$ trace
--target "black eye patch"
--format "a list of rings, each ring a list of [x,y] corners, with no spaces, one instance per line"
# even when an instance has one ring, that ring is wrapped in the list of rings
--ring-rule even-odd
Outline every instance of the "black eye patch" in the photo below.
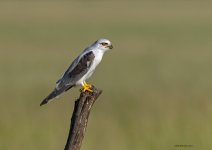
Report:
[[[104,46],[108,45],[108,43],[103,42],[100,44]]]

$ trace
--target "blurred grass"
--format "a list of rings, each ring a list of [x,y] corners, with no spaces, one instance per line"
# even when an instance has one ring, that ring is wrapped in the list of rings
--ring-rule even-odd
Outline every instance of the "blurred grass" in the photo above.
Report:
[[[63,149],[66,140],[70,117],[73,107],[74,100],[79,95],[78,88],[73,89],[45,107],[39,107],[40,102],[52,89],[56,80],[60,77],[71,61],[88,45],[100,37],[108,38],[113,42],[114,50],[107,53],[90,82],[105,91],[95,105],[90,117],[86,136],[83,142],[83,149],[90,150],[95,149],[108,150],[137,150],[146,149],[150,150],[181,149],[173,146],[179,144],[193,145],[192,149],[212,150],[211,140],[212,136],[212,112],[211,101],[212,73],[211,69],[212,27],[212,17],[211,2],[207,1],[186,1],[158,1],[146,2],[138,1],[130,2],[126,1],[82,2],[64,2],[55,1],[37,2],[33,1],[11,2],[1,1],[0,6],[0,84],[0,98],[1,102],[0,109],[0,149],[5,150],[15,149],[19,150],[28,149],[32,150],[43,149],[55,150]]]

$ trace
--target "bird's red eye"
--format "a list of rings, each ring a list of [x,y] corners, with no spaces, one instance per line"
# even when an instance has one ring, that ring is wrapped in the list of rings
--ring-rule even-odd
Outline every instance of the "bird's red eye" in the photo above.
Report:
[[[101,44],[101,45],[105,46],[109,44],[104,42],[102,43]]]

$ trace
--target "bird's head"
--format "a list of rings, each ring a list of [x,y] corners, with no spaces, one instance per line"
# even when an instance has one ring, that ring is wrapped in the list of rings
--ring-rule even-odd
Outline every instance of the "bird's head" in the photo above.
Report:
[[[105,52],[106,51],[107,51],[113,48],[113,46],[111,42],[109,40],[101,38],[102,39],[97,40],[94,44],[97,48]]]

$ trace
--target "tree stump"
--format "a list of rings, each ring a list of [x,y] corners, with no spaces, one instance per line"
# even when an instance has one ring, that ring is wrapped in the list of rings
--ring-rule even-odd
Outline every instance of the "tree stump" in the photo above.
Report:
[[[88,121],[88,118],[92,107],[95,102],[99,96],[102,92],[102,90],[99,90],[93,86],[92,88],[93,92],[81,92],[80,96],[75,102],[74,108],[71,119],[70,128],[68,137],[66,145],[64,150],[80,150],[85,133]]]

